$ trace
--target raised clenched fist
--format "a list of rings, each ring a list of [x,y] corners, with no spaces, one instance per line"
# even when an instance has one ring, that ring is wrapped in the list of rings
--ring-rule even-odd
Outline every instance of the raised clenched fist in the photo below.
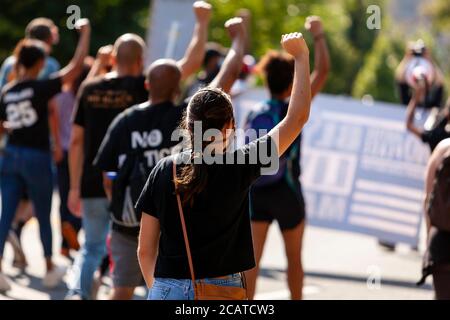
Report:
[[[245,31],[243,21],[243,19],[239,17],[235,17],[230,19],[225,23],[225,28],[227,29],[230,36],[233,39],[240,35],[243,35]]]
[[[97,60],[104,66],[110,64],[113,50],[113,46],[112,45],[108,45],[106,46],[100,47],[97,53]]]
[[[316,16],[310,16],[306,18],[305,26],[306,30],[308,30],[314,37],[319,35],[323,34],[323,28],[322,23],[320,17]]]
[[[89,19],[85,18],[84,18],[76,21],[75,26],[76,29],[83,33],[84,32],[90,31],[90,23]]]
[[[295,33],[286,34],[282,36],[281,44],[285,51],[291,55],[295,58],[299,58],[303,56],[308,56],[309,54],[309,50],[304,39],[302,34],[300,33],[295,32]]]
[[[194,12],[196,17],[196,20],[200,23],[208,23],[211,17],[212,7],[209,3],[207,3],[204,1],[196,1],[193,5]]]

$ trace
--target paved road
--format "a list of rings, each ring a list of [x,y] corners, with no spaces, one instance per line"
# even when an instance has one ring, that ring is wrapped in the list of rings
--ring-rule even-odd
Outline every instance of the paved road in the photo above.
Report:
[[[375,239],[365,236],[311,227],[306,229],[303,256],[306,275],[304,293],[305,299],[433,299],[433,293],[430,281],[423,287],[417,288],[414,284],[420,276],[421,254],[406,247],[401,247],[395,252],[388,252],[378,247]],[[25,227],[23,238],[25,245],[25,252],[28,258],[29,264],[25,274],[21,274],[10,266],[11,258],[11,249],[7,247],[5,253],[5,271],[14,281],[12,290],[5,295],[0,295],[0,299],[63,299],[67,289],[64,283],[54,290],[46,291],[40,283],[44,273],[44,266],[41,247],[39,242],[36,221],[32,221]],[[262,263],[262,271],[258,284],[257,299],[289,299],[284,272],[286,265],[281,238],[277,226],[273,225],[270,231]],[[106,299],[110,290],[109,279],[105,279],[105,284],[100,288],[99,299]],[[69,266],[71,262],[57,254],[56,259],[57,263]],[[144,288],[139,288],[136,292],[136,299],[143,299],[146,293]],[[54,210],[52,220],[56,231],[59,224],[56,211]],[[55,231],[55,252],[58,252],[59,237]],[[57,197],[55,199],[53,208],[57,208]]]

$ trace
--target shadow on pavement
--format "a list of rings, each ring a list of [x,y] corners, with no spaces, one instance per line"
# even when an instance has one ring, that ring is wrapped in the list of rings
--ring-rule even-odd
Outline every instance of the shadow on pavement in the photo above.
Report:
[[[350,281],[354,282],[367,283],[367,277],[338,274],[319,272],[305,272],[305,277],[309,277],[327,279],[343,281]],[[413,289],[428,290],[428,291],[433,290],[433,286],[427,283],[421,286],[417,286],[414,282],[385,278],[381,280],[381,285],[394,286]],[[281,269],[262,268],[259,275],[263,277],[272,279],[277,280],[284,275],[286,271]]]

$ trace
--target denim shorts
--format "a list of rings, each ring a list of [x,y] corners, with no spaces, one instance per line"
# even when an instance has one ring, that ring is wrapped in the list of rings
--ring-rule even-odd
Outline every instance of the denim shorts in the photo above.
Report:
[[[156,278],[155,279],[153,285],[149,292],[148,300],[194,300],[194,291],[191,280],[187,279]],[[201,279],[202,282],[219,286],[238,287],[243,287],[241,274],[234,274],[221,278]]]

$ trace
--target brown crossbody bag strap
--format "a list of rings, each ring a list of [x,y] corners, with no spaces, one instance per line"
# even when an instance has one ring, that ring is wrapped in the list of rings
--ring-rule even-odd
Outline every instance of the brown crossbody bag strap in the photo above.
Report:
[[[195,286],[195,275],[190,246],[188,237],[187,232],[182,204],[180,196],[178,192],[177,191],[177,186],[176,179],[177,175],[176,170],[176,162],[174,159],[173,166],[173,176],[175,188],[175,192],[177,200],[178,208],[179,213],[182,227],[184,240],[188,259],[189,266],[191,277],[192,283],[193,281],[193,286]]]

